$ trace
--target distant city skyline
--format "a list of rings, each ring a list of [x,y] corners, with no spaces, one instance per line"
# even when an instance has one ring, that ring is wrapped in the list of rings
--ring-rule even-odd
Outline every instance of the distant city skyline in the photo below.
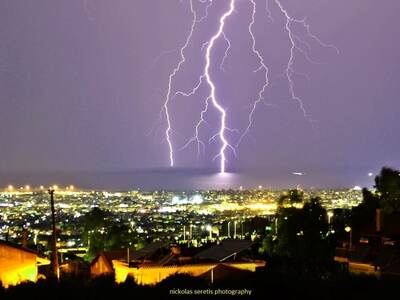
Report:
[[[237,170],[231,173],[221,174],[215,169],[202,170],[202,169],[163,168],[161,169],[138,170],[67,172],[44,172],[40,173],[32,172],[0,174],[0,181],[4,183],[0,189],[5,189],[10,185],[16,189],[27,186],[38,189],[41,185],[45,187],[56,185],[66,188],[72,185],[77,189],[86,189],[116,191],[123,191],[139,189],[148,191],[161,190],[180,191],[218,189],[259,189],[284,189],[299,188],[308,189],[312,188],[319,189],[335,189],[373,187],[375,176],[379,173],[380,169],[363,168],[331,169],[314,170],[310,169],[288,171],[291,169],[283,170],[279,168],[242,170]]]
[[[164,135],[166,123],[160,112],[166,93],[169,74],[179,60],[179,53],[175,49],[182,45],[190,27],[192,15],[187,1],[57,1],[39,0],[34,2],[4,1],[0,3],[1,38],[0,57],[0,186],[56,184],[99,189],[179,189],[257,187],[288,188],[297,186],[323,188],[372,187],[374,176],[384,166],[400,169],[400,149],[398,113],[400,109],[399,63],[400,43],[397,38],[400,21],[393,8],[399,5],[396,0],[389,0],[379,4],[372,0],[336,1],[282,1],[292,16],[307,21],[321,40],[336,46],[340,53],[312,44],[308,54],[317,64],[309,63],[297,53],[296,71],[308,75],[296,77],[296,91],[302,98],[308,114],[315,122],[311,126],[288,93],[287,83],[282,76],[288,56],[288,38],[281,34],[284,19],[275,13],[273,22],[263,10],[255,15],[258,20],[265,18],[254,28],[259,48],[270,67],[271,86],[265,94],[266,106],[260,106],[254,116],[255,125],[237,151],[237,158],[229,153],[226,177],[218,176],[218,164],[212,158],[218,149],[218,143],[207,144],[205,153],[196,158],[196,145],[179,152],[179,146],[191,135],[206,93],[200,90],[199,97],[175,99],[170,110],[179,112],[180,118],[174,120],[174,140],[177,144],[176,169],[169,169],[168,148]],[[251,42],[247,28],[251,15],[250,1],[238,1],[233,22],[225,31],[232,41],[230,55],[224,63],[225,72],[218,70],[225,48],[216,44],[215,56],[219,58],[211,67],[218,84],[218,97],[229,113],[228,125],[242,130],[246,127],[249,108],[262,84],[260,77],[252,74],[258,60],[251,53]],[[214,32],[220,12],[227,8],[229,1],[217,1],[210,10],[210,17],[193,36],[193,45],[187,52],[188,64],[184,64],[177,88],[190,89],[203,65],[196,48]],[[206,119],[214,128],[216,116],[211,113]],[[203,3],[195,1],[199,15],[205,8]],[[262,8],[266,1],[255,1]],[[238,139],[233,132],[231,139]]]

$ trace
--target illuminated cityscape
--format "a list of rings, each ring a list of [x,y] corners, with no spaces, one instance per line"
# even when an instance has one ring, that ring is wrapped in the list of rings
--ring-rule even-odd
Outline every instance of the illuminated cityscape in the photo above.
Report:
[[[3,0],[0,6],[0,300],[31,299],[49,300],[192,299],[326,299],[331,300],[396,298],[400,281],[400,84],[399,0],[343,0],[327,1],[305,0],[156,0],[149,1],[41,0],[31,1]]]
[[[81,238],[82,232],[82,217],[95,207],[111,212],[118,221],[129,224],[132,231],[142,238],[152,240],[184,241],[192,240],[196,246],[209,239],[214,240],[226,238],[243,238],[252,234],[242,225],[255,216],[264,217],[276,215],[277,199],[287,191],[258,189],[252,190],[201,191],[181,192],[156,191],[150,192],[136,190],[123,192],[91,191],[80,191],[72,186],[63,188],[59,187],[56,192],[55,206],[57,214],[57,224],[62,230],[59,243],[63,248],[75,248],[87,246]],[[11,186],[0,192],[1,221],[0,226],[0,235],[4,240],[7,235],[9,239],[19,239],[22,228],[28,230],[30,239],[36,244],[42,244],[46,246],[51,233],[50,226],[50,215],[48,194],[43,188],[23,187],[15,191]],[[342,209],[350,209],[360,203],[362,199],[361,191],[357,189],[345,189],[341,190],[304,190],[304,196],[305,200],[318,195],[321,199],[321,203],[327,210]]]

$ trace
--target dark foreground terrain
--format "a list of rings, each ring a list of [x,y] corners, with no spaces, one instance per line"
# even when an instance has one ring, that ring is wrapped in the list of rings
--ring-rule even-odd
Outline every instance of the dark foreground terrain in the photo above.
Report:
[[[397,299],[400,281],[392,279],[377,279],[372,277],[347,275],[337,276],[333,279],[308,279],[301,276],[276,274],[271,274],[263,272],[258,273],[244,280],[236,281],[226,281],[211,285],[201,279],[182,274],[171,276],[155,286],[138,286],[130,277],[123,284],[115,284],[113,277],[101,277],[91,280],[85,280],[81,278],[74,278],[64,279],[59,282],[50,279],[41,280],[36,283],[26,283],[4,290],[0,289],[0,299],[97,299],[216,299],[265,299],[279,297],[279,299]]]

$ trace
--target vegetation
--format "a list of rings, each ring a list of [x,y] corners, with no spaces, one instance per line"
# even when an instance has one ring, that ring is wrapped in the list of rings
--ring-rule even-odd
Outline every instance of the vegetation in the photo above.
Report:
[[[276,220],[271,229],[272,229],[266,236],[262,243],[261,252],[266,254],[269,260],[280,261],[280,268],[284,268],[285,272],[291,272],[311,277],[317,277],[326,276],[327,272],[331,270],[333,265],[334,244],[329,231],[326,210],[322,207],[318,198],[313,198],[303,204],[303,208],[287,207],[279,207],[277,213]],[[302,201],[302,193],[296,192],[292,192],[288,194],[295,196],[292,198],[288,197],[290,203],[298,203]]]
[[[387,216],[400,213],[400,172],[387,167],[383,167],[380,173],[375,179],[375,190],[369,190],[365,188],[363,190],[363,200],[361,204],[351,210],[351,223],[354,233],[353,237],[357,239],[361,231],[366,228],[371,227],[371,224],[375,224],[376,212],[377,208],[381,210],[383,216]]]
[[[88,250],[86,256],[86,260],[89,261],[93,260],[98,253],[104,250],[110,251],[111,250],[117,250],[129,247],[138,243],[136,236],[130,228],[126,224],[114,221],[115,219],[111,214],[96,207],[84,215],[84,223],[83,240],[87,242]]]
[[[294,189],[290,190],[286,193],[282,195],[278,198],[277,203],[278,207],[288,206],[288,205],[292,206],[296,204],[302,203],[304,199],[304,194],[301,190],[297,189]]]
[[[378,176],[376,176],[375,181],[376,195],[379,200],[380,207],[387,213],[400,212],[400,172],[396,170],[390,168],[384,167]]]

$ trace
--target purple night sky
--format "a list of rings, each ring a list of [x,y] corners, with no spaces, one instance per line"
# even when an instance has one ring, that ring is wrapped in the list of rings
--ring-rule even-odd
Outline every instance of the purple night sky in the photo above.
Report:
[[[139,187],[176,189],[239,186],[291,187],[296,185],[322,187],[345,187],[371,185],[373,180],[367,173],[377,173],[383,165],[400,168],[400,141],[399,136],[400,84],[399,0],[351,0],[281,0],[291,15],[299,19],[306,17],[314,33],[324,42],[335,45],[340,51],[339,56],[332,48],[324,48],[311,41],[310,57],[320,64],[310,64],[297,52],[295,69],[309,76],[296,76],[296,93],[302,97],[306,111],[315,122],[313,127],[304,117],[297,103],[291,99],[284,74],[290,47],[282,16],[270,0],[274,22],[268,19],[265,10],[265,0],[256,1],[259,6],[254,27],[258,46],[270,70],[271,85],[265,94],[266,105],[260,105],[254,116],[254,127],[238,149],[236,158],[228,152],[227,170],[236,174],[222,178],[212,174],[218,171],[218,162],[211,159],[218,151],[218,143],[207,144],[206,152],[197,158],[195,144],[176,154],[177,170],[168,169],[168,151],[164,136],[165,118],[158,120],[166,93],[169,74],[179,60],[179,52],[175,51],[159,56],[164,51],[173,50],[183,44],[191,24],[191,16],[188,1],[168,0],[34,0],[1,0],[0,8],[0,186],[30,184],[74,184],[81,187],[120,189]],[[250,1],[237,0],[236,13],[227,21],[225,33],[231,40],[230,56],[225,61],[225,73],[218,69],[225,50],[223,41],[217,42],[213,54],[212,75],[217,85],[217,96],[228,113],[228,126],[242,130],[246,127],[249,110],[262,84],[263,75],[252,71],[257,68],[257,60],[251,51],[251,42],[248,30],[251,14]],[[228,1],[219,0],[212,5],[208,19],[198,25],[186,54],[187,60],[175,81],[176,89],[191,90],[204,66],[204,53],[199,48],[216,31],[219,17],[228,6]],[[193,134],[207,91],[204,86],[195,97],[174,99],[170,106],[175,132],[172,138],[178,149]],[[218,125],[215,112],[211,110],[202,131],[205,140],[215,133]],[[204,14],[204,4],[194,0],[199,14]],[[233,144],[238,140],[238,135],[230,132],[229,137]],[[294,176],[291,172],[305,172],[305,176]]]

